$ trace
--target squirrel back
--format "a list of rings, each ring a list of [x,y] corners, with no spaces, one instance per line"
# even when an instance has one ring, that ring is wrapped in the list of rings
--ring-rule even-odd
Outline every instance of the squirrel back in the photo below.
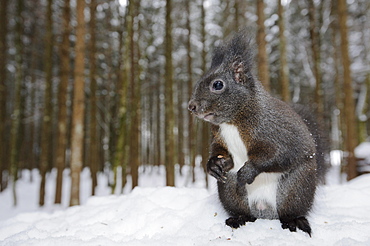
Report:
[[[310,131],[314,124],[306,124],[303,119],[287,104],[271,96],[252,74],[253,62],[252,50],[246,32],[240,32],[223,45],[215,49],[210,70],[198,81],[193,93],[192,98],[189,103],[189,109],[199,118],[211,123],[213,136],[207,168],[208,172],[217,179],[220,200],[224,207],[231,216],[226,222],[229,226],[236,228],[248,222],[259,218],[270,219],[280,219],[283,228],[294,231],[298,228],[310,234],[311,229],[305,217],[311,209],[317,185],[325,170],[319,166],[320,162],[316,147],[317,141]]]

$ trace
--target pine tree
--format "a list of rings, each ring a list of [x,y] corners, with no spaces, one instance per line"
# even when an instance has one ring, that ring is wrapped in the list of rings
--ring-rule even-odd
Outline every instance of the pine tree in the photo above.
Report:
[[[348,47],[348,41],[347,18],[347,8],[345,0],[338,0],[337,4],[338,6],[338,10],[339,24],[341,40],[341,49],[343,72],[344,88],[343,88],[345,96],[344,99],[345,123],[346,125],[346,137],[345,141],[346,145],[346,150],[348,154],[347,175],[347,179],[350,180],[357,176],[357,166],[356,159],[354,154],[354,150],[357,145],[357,135],[355,114],[355,110],[353,92],[352,81],[351,76],[349,52]],[[336,0],[332,3],[335,4]]]
[[[320,43],[319,28],[317,24],[316,9],[315,4],[313,0],[309,0],[309,14],[310,30],[311,46],[312,54],[313,72],[315,79],[316,84],[315,89],[315,107],[317,116],[319,122],[323,122],[323,115],[324,111],[322,93],[322,79],[320,65]]]
[[[172,52],[172,22],[171,18],[172,4],[172,0],[166,0],[166,11],[165,42],[165,58],[166,62],[165,67],[165,154],[166,176],[166,184],[169,186],[175,186],[174,157],[175,142],[174,137],[174,116],[173,93],[173,75]]]
[[[281,0],[278,0],[278,13],[279,19],[278,26],[279,24],[280,55],[280,76],[281,92],[283,101],[288,102],[290,101],[289,78],[289,68],[287,62],[286,45],[285,28],[284,7],[282,4]]]
[[[85,101],[84,90],[85,78],[84,74],[85,32],[85,24],[84,15],[85,1],[83,0],[77,2],[77,9],[76,44],[75,48],[76,52],[74,74],[74,88],[72,121],[71,144],[71,190],[70,205],[72,206],[80,204],[80,175],[83,165],[83,160],[84,128],[84,114],[85,106],[84,108]]]
[[[67,90],[69,78],[70,71],[70,67],[69,63],[70,61],[69,52],[70,48],[69,46],[70,24],[70,0],[64,0],[63,14],[62,19],[62,43],[60,49],[60,80],[58,90],[58,126],[57,135],[56,164],[57,174],[56,182],[55,203],[57,204],[61,203],[62,195],[63,175],[63,171],[66,166],[66,161],[67,137],[67,124],[68,120],[67,115]]]
[[[90,148],[89,155],[92,184],[92,195],[95,195],[95,189],[97,185],[97,173],[99,169],[99,144],[97,118],[97,83],[96,79],[97,71],[97,66],[95,57],[96,55],[96,15],[96,10],[97,4],[95,0],[90,0],[90,26],[89,24],[90,31],[90,57],[89,61],[90,67]]]
[[[202,158],[202,165],[205,172],[206,173],[206,166],[209,155],[210,135],[210,128],[208,123],[204,121],[202,121],[202,154],[201,152]],[[206,41],[205,20],[205,12],[204,5],[202,5],[201,14],[201,40],[203,44],[201,56],[201,68],[204,74],[206,71],[206,63],[207,65],[206,59],[207,55],[206,48]],[[208,177],[206,174],[206,185],[208,186]]]
[[[21,121],[20,117],[21,113],[21,90],[23,78],[23,62],[24,64],[23,55],[23,44],[22,40],[23,32],[23,19],[22,15],[24,8],[24,4],[23,0],[17,0],[17,11],[16,34],[16,39],[15,43],[16,47],[16,67],[14,101],[14,106],[12,114],[11,134],[10,145],[11,143],[10,154],[10,174],[13,179],[13,184],[12,188],[14,205],[17,205],[16,187],[16,183],[18,178],[19,158],[20,131]]]
[[[266,43],[265,36],[266,38],[265,27],[265,23],[264,25],[265,19],[264,11],[265,7],[264,0],[257,0],[257,18],[258,16],[257,23],[257,33],[258,55],[258,78],[262,83],[265,89],[269,91],[270,89],[270,79],[269,66],[269,62],[266,50]]]
[[[140,128],[141,120],[140,122],[141,100],[140,93],[141,89],[140,78],[140,71],[138,63],[139,57],[138,41],[134,40],[134,35],[136,31],[139,36],[139,28],[134,29],[134,22],[135,18],[138,14],[140,6],[140,1],[138,0],[133,3],[133,20],[131,24],[133,25],[133,30],[130,37],[130,57],[131,69],[130,73],[131,103],[130,141],[130,152],[129,159],[132,181],[132,189],[138,185],[138,171],[140,159],[139,160],[140,150],[140,145],[139,141],[140,133]]]
[[[7,74],[6,65],[8,60],[7,55],[7,49],[8,51],[7,43],[8,21],[7,13],[8,11],[8,0],[3,0],[0,6],[0,142],[5,142],[6,116],[7,87],[6,84],[7,78]],[[3,184],[3,172],[6,168],[5,157],[6,153],[5,152],[5,148],[2,143],[0,146],[0,192],[5,189],[5,184]]]
[[[52,161],[50,157],[51,157],[52,145],[50,141],[52,134],[52,69],[52,53],[53,45],[52,22],[52,0],[48,0],[47,11],[47,24],[46,22],[47,28],[45,42],[46,46],[45,53],[44,67],[46,76],[45,81],[44,103],[44,107],[42,125],[41,148],[40,172],[41,176],[39,203],[40,206],[43,206],[45,201],[45,194],[46,174],[49,165]]]
[[[122,45],[124,49],[122,53],[122,57],[121,78],[119,91],[120,103],[119,101],[118,117],[119,121],[117,143],[113,162],[114,182],[112,186],[112,192],[114,192],[116,187],[117,173],[117,169],[119,165],[121,169],[122,190],[126,184],[127,180],[126,173],[127,171],[128,159],[126,154],[128,149],[128,134],[129,136],[128,127],[128,106],[129,102],[128,97],[129,75],[131,70],[130,67],[129,56],[129,52],[131,45],[131,41],[130,37],[132,36],[133,28],[133,1],[128,1],[128,5],[126,7],[125,21],[124,26],[126,30],[126,35],[123,40],[124,40]]]

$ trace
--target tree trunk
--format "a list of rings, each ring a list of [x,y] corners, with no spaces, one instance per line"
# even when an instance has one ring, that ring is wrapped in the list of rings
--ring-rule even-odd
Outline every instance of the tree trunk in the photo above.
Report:
[[[331,40],[333,47],[334,73],[335,75],[333,79],[334,83],[335,93],[335,106],[333,114],[332,135],[332,149],[343,149],[342,143],[341,134],[345,134],[345,130],[343,126],[344,119],[343,114],[343,105],[344,99],[343,101],[342,86],[343,88],[342,80],[339,79],[340,75],[339,76],[340,60],[340,48],[337,39],[339,31],[338,23],[337,6],[332,4],[331,9],[331,16],[332,20],[331,25],[332,33]]]
[[[239,0],[234,0],[234,20],[235,30],[239,30],[240,24],[241,22],[239,17],[240,13],[240,5]]]
[[[202,154],[201,152],[202,158],[202,165],[203,169],[206,174],[205,177],[206,185],[208,188],[208,181],[207,170],[206,166],[209,156],[210,133],[210,130],[209,123],[202,121]],[[206,71],[206,66],[207,62],[206,59],[207,55],[206,46],[206,41],[205,20],[205,12],[204,5],[202,5],[201,14],[201,40],[203,44],[202,50],[201,67],[201,68],[204,74]],[[195,177],[193,179],[195,182]]]
[[[139,74],[140,74],[138,63],[139,57],[137,46],[139,45],[134,38],[135,31],[139,32],[138,27],[136,31],[134,23],[135,18],[138,14],[138,12],[140,5],[140,1],[135,1],[137,2],[132,2],[133,8],[131,26],[132,24],[132,32],[130,36],[130,60],[131,66],[130,77],[131,99],[131,112],[130,135],[130,149],[129,160],[131,172],[132,182],[132,189],[138,185],[138,175],[140,147],[139,142],[140,120],[140,90],[141,90]]]
[[[357,110],[356,109],[358,116],[358,132],[359,134],[358,139],[359,143],[364,142],[366,141],[368,136],[367,131],[367,124],[366,126],[368,119],[366,113],[368,112],[368,108],[367,99],[369,98],[370,80],[370,73],[368,73],[361,87],[358,97]]]
[[[189,102],[192,95],[193,86],[192,82],[193,78],[192,73],[193,75],[192,62],[193,64],[193,59],[191,55],[192,50],[191,43],[191,37],[192,33],[190,16],[191,16],[190,4],[189,1],[186,1],[186,10],[187,18],[186,27],[188,31],[187,40],[186,38],[187,59],[188,81],[187,80],[188,86],[188,100]],[[189,163],[193,179],[194,181],[195,175],[195,147],[196,139],[194,127],[196,127],[196,124],[193,124],[194,120],[194,116],[193,115],[189,115],[188,120],[188,151]],[[200,8],[201,6],[202,16],[203,16],[204,11],[203,4],[204,0],[202,0]]]
[[[5,143],[6,121],[6,112],[7,90],[6,82],[7,80],[7,71],[6,67],[7,63],[7,51],[8,49],[6,40],[7,36],[8,28],[7,8],[8,4],[8,0],[3,0],[0,6],[0,142]],[[6,155],[5,146],[2,144],[0,144],[0,193],[4,190],[6,185],[3,182],[3,172],[6,168],[6,164],[4,156]]]
[[[157,114],[156,116],[158,117],[156,131],[156,139],[155,143],[157,147],[158,150],[156,164],[158,166],[163,164],[163,147],[161,139],[161,136],[163,136],[162,118],[163,114],[161,109],[163,104],[161,100],[163,84],[164,83],[163,79],[159,79],[157,83],[156,94],[156,110]]]
[[[60,82],[58,90],[58,126],[57,139],[56,162],[57,175],[56,184],[55,203],[60,205],[62,198],[63,172],[66,165],[67,132],[67,119],[68,121],[67,112],[67,92],[70,70],[69,44],[70,26],[70,0],[64,0],[63,14],[62,21],[62,43],[60,49]]]
[[[262,83],[265,89],[268,91],[270,90],[270,83],[269,66],[269,62],[266,50],[266,42],[265,38],[266,36],[265,31],[265,27],[264,23],[265,21],[264,8],[265,8],[264,4],[264,0],[258,0],[257,3],[257,30],[258,28],[257,34],[258,56],[258,77],[259,79]]]
[[[45,43],[46,45],[45,53],[44,66],[46,78],[45,79],[44,105],[42,125],[41,148],[41,158],[40,167],[41,181],[40,188],[39,205],[42,206],[44,205],[45,191],[46,177],[46,173],[48,169],[49,164],[51,161],[50,157],[51,145],[50,140],[52,132],[52,102],[51,104],[52,98],[52,50],[53,46],[52,35],[52,0],[48,0],[47,11],[47,24],[46,22],[47,28]]]
[[[320,64],[320,46],[319,27],[317,26],[316,15],[316,10],[315,5],[313,0],[308,0],[309,8],[310,33],[311,42],[312,56],[313,68],[313,72],[315,79],[316,84],[315,87],[315,108],[317,116],[319,122],[323,122],[323,118],[324,108],[322,94],[323,94],[322,89],[322,84]]]
[[[289,81],[289,69],[287,61],[286,46],[285,28],[284,7],[281,2],[281,0],[278,0],[278,9],[279,23],[278,21],[279,26],[280,54],[280,75],[281,93],[283,101],[288,102],[290,102],[290,98]]]
[[[359,130],[358,128],[359,136],[359,143],[366,141],[368,139],[369,135],[367,128],[369,121],[370,98],[370,70],[368,70],[366,74],[365,80],[362,85],[361,90],[358,96],[357,110],[358,118]],[[367,60],[369,57],[368,39],[366,37],[366,32],[368,29],[365,21],[362,21],[360,27],[362,31],[362,35],[361,42],[364,49],[364,53],[368,55],[363,56],[363,64],[370,64]],[[364,5],[361,7],[363,16],[366,16],[366,14],[369,10],[370,5],[364,2]]]
[[[347,179],[350,180],[357,176],[357,166],[356,159],[354,154],[354,150],[357,145],[357,135],[355,115],[355,110],[353,92],[351,74],[350,65],[350,61],[348,47],[348,42],[347,19],[347,11],[346,0],[338,0],[337,2],[333,0],[333,4],[338,4],[338,10],[339,24],[341,40],[341,52],[342,56],[343,76],[344,84],[343,88],[345,96],[344,101],[344,105],[346,129],[346,149],[348,154],[347,175]]]
[[[21,123],[20,114],[21,116],[21,90],[23,78],[23,68],[22,70],[23,62],[23,44],[22,40],[23,32],[23,19],[22,14],[24,6],[23,0],[18,0],[17,5],[17,11],[16,34],[16,38],[15,42],[16,50],[16,63],[15,86],[15,91],[14,106],[12,116],[11,134],[11,138],[10,143],[11,143],[10,164],[10,174],[13,178],[13,186],[12,186],[14,206],[17,205],[16,188],[16,182],[18,177],[19,155],[19,148],[20,138],[19,131]]]
[[[172,22],[171,18],[172,6],[172,0],[166,0],[166,11],[165,42],[165,105],[165,154],[166,176],[166,182],[167,186],[175,186],[174,153],[175,146],[174,135],[174,116],[173,93],[173,75],[172,52]]]
[[[74,75],[74,88],[72,121],[71,144],[71,191],[70,204],[71,206],[80,204],[80,175],[83,164],[83,154],[84,112],[85,108],[84,95],[84,83],[85,75],[84,77],[85,37],[85,26],[84,15],[85,1],[77,1],[77,15],[76,38],[76,51]]]
[[[126,37],[124,39],[123,43],[124,50],[122,54],[122,62],[123,66],[121,69],[121,87],[119,91],[120,102],[118,111],[119,127],[115,154],[114,157],[113,168],[115,175],[115,179],[112,188],[112,192],[114,192],[116,187],[117,167],[121,165],[121,174],[122,186],[121,184],[122,191],[127,181],[127,163],[128,136],[129,135],[128,128],[128,115],[127,111],[128,103],[128,91],[130,68],[130,61],[129,51],[131,46],[130,41],[130,37],[133,30],[133,16],[132,18],[133,10],[133,1],[128,1],[128,5],[126,6],[126,10],[125,21],[124,26],[127,31]]]
[[[28,113],[27,118],[31,119],[27,129],[30,131],[29,136],[30,140],[26,147],[28,148],[27,163],[27,167],[25,168],[33,169],[37,167],[36,162],[36,150],[37,142],[35,137],[36,135],[36,127],[38,124],[35,115],[36,110],[37,112],[36,100],[37,102],[36,93],[37,89],[36,82],[36,74],[38,62],[38,52],[37,48],[36,48],[38,44],[37,39],[40,30],[37,26],[37,21],[35,17],[33,23],[32,21],[31,32],[32,34],[30,38],[31,39],[30,43],[30,47],[31,47],[29,56],[30,58],[30,78],[29,93],[30,97]],[[39,5],[38,1],[33,1],[34,8],[38,8]]]
[[[96,0],[91,0],[90,3],[90,63],[89,61],[90,67],[90,149],[89,153],[90,157],[90,166],[92,182],[92,195],[95,195],[95,189],[97,185],[97,174],[99,167],[99,139],[98,135],[97,114],[97,83],[96,79],[97,69],[95,55],[96,57],[96,23],[95,18],[97,5]]]

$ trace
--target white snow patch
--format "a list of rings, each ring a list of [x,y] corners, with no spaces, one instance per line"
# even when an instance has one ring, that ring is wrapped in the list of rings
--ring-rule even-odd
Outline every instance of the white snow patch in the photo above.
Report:
[[[362,158],[367,159],[368,157],[370,161],[370,142],[362,142],[361,144],[356,147],[354,153],[355,151],[355,156],[358,158]]]
[[[313,211],[309,217],[313,232],[312,238],[300,231],[293,233],[282,229],[279,220],[259,220],[235,230],[225,226],[224,222],[228,217],[219,202],[214,187],[210,191],[203,188],[173,188],[167,187],[147,188],[139,187],[134,189],[131,193],[123,195],[110,195],[89,198],[84,205],[57,210],[53,212],[40,210],[26,213],[21,213],[5,220],[0,220],[0,245],[35,245],[39,246],[48,245],[59,246],[102,245],[156,245],[160,246],[171,245],[344,245],[370,245],[370,175],[363,175],[343,185],[331,185],[322,187]],[[12,201],[2,192],[0,196],[0,204],[2,213],[9,212],[8,204]],[[17,184],[19,189],[33,187],[37,191],[37,182],[21,181]],[[151,179],[163,179],[160,175],[153,175]]]

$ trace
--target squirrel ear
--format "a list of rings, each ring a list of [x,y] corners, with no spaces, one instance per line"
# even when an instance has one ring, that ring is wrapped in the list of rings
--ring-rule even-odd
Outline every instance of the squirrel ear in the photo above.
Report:
[[[244,65],[242,61],[238,60],[233,62],[232,66],[234,74],[234,78],[236,82],[243,84],[247,83],[246,82],[246,79],[244,71]]]

